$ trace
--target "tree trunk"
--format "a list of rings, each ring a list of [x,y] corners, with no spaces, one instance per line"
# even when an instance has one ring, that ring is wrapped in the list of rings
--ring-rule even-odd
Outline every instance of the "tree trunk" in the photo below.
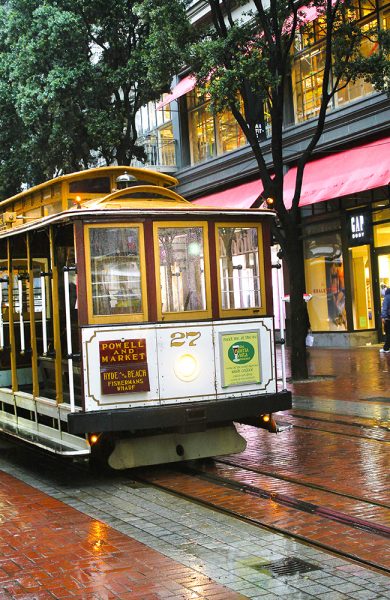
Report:
[[[295,223],[290,225],[285,232],[286,236],[285,240],[286,250],[284,254],[288,267],[289,272],[290,294],[291,343],[291,373],[293,380],[302,379],[307,379],[308,375],[306,349],[306,337],[310,326],[306,303],[303,297],[305,290],[305,279],[303,249],[302,241],[300,235],[300,229]]]

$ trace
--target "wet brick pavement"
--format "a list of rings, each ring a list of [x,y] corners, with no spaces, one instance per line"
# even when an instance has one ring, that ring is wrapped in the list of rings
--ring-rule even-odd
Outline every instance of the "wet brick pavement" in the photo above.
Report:
[[[264,600],[321,598],[328,600],[358,599],[365,600],[389,598],[390,579],[384,575],[286,537],[227,516],[161,491],[135,485],[128,475],[119,475],[107,480],[80,473],[69,477],[57,465],[42,472],[39,454],[33,463],[27,463],[22,450],[0,441],[0,513],[2,537],[0,544],[0,599],[21,598],[25,600],[55,598],[98,600],[112,598],[142,600],[162,598],[202,598],[219,599],[260,598]],[[312,348],[310,352],[311,374],[331,377],[293,385],[296,396],[293,414],[317,414],[319,410],[326,420],[330,411],[343,421],[355,413],[363,425],[379,424],[383,426],[389,418],[390,399],[389,378],[390,356],[381,356],[375,348],[335,351]],[[327,462],[336,461],[333,478],[340,490],[358,490],[364,500],[365,493],[388,503],[388,488],[381,479],[389,476],[388,464],[372,450],[380,440],[357,436],[360,466],[355,480],[353,457],[337,451],[337,445],[326,445]],[[324,479],[321,462],[307,471],[302,462],[302,450],[298,443],[283,451],[283,432],[279,437],[278,448],[270,435],[268,446],[260,448],[265,457],[274,453],[283,470],[290,469],[292,477]],[[276,577],[267,567],[267,563],[290,558],[299,558],[310,563],[313,571]],[[307,430],[301,435],[310,435],[309,450],[320,456],[325,432]],[[387,524],[387,518],[374,514],[375,519]],[[338,443],[344,437],[337,434]]]
[[[370,402],[375,401],[390,403],[390,354],[383,354],[378,351],[383,346],[376,347],[368,346],[354,349],[322,348],[308,348],[308,363],[309,373],[317,377],[307,382],[288,384],[295,396],[336,400],[346,400],[355,402],[366,401]],[[375,407],[371,406],[375,414]]]

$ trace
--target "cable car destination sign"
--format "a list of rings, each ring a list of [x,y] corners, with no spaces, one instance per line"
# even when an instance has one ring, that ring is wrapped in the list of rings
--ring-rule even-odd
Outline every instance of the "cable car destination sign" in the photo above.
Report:
[[[150,389],[145,339],[131,339],[127,340],[120,340],[100,341],[99,346],[100,360],[101,390],[102,394],[116,394],[143,391],[149,391]]]

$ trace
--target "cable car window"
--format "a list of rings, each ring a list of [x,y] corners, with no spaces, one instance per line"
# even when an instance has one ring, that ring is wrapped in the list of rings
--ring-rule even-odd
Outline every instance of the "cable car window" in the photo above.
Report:
[[[139,227],[89,227],[91,280],[92,288],[92,308],[94,316],[103,316],[142,313],[142,296]]]
[[[230,226],[218,227],[219,270],[221,303],[223,310],[259,308],[262,306],[261,281],[261,275],[259,265],[258,227]]]
[[[197,226],[190,227],[158,227],[158,235],[162,313],[194,312],[206,310],[206,297],[204,247],[204,234],[203,227]]]
[[[77,180],[70,183],[69,188],[69,193],[110,193],[111,189],[109,177],[101,177],[99,178],[89,178]]]

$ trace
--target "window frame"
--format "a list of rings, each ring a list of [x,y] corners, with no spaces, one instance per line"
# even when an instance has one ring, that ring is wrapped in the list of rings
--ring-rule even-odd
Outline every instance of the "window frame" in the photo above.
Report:
[[[157,221],[153,222],[153,236],[154,246],[155,268],[156,275],[155,279],[156,287],[156,291],[157,313],[159,321],[168,322],[172,321],[201,320],[211,318],[212,314],[211,292],[210,273],[210,260],[208,230],[208,221]],[[160,273],[160,253],[158,231],[161,227],[167,229],[172,228],[183,229],[196,227],[202,228],[203,234],[204,285],[205,283],[206,306],[205,310],[170,312],[162,312],[162,306],[161,280]]]
[[[104,224],[100,223],[94,223],[84,224],[84,237],[85,263],[87,298],[88,320],[89,324],[104,324],[119,323],[144,322],[148,320],[148,304],[146,278],[146,265],[144,235],[144,227],[143,223],[131,223],[105,222]],[[114,228],[127,229],[138,229],[140,272],[141,276],[140,280],[141,288],[141,312],[133,313],[124,313],[112,315],[95,315],[93,311],[92,277],[91,266],[90,229],[112,229]]]
[[[216,251],[218,294],[219,313],[221,318],[228,317],[255,316],[263,316],[267,314],[267,308],[265,284],[265,262],[263,236],[263,228],[262,223],[244,222],[217,222],[215,225],[215,237]],[[221,268],[221,258],[219,242],[219,234],[218,229],[223,227],[230,228],[256,228],[258,237],[258,252],[259,272],[260,294],[261,306],[249,308],[234,308],[224,309],[222,306]]]

